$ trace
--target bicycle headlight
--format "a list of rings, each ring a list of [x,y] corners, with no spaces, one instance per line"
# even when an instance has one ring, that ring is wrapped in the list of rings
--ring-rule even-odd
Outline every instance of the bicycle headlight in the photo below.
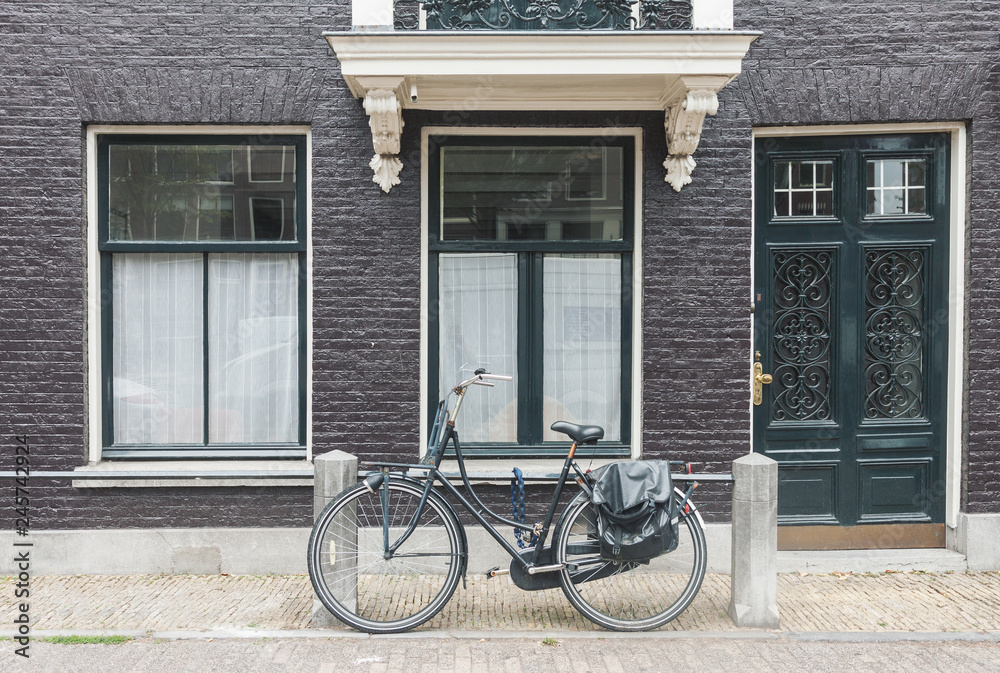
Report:
[[[385,475],[381,473],[375,473],[367,476],[363,481],[366,488],[372,493],[374,493],[379,490],[385,479]]]

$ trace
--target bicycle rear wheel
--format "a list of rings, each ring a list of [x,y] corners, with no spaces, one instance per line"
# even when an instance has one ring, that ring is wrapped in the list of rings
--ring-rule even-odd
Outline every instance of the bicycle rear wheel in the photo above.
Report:
[[[344,623],[356,629],[372,633],[389,633],[409,630],[430,619],[442,609],[454,592],[460,578],[465,551],[459,523],[451,507],[436,493],[431,490],[412,535],[390,556],[386,552],[384,522],[388,522],[388,541],[390,545],[397,541],[417,512],[423,489],[423,485],[401,480],[392,480],[373,493],[363,483],[345,490],[324,509],[313,528],[308,547],[308,569],[315,592],[323,604]]]
[[[657,628],[672,620],[691,604],[701,585],[706,571],[706,542],[700,517],[695,510],[681,516],[678,528],[679,539],[677,549],[645,562],[617,563],[601,560],[599,553],[595,511],[586,495],[581,493],[570,503],[559,522],[555,542],[557,562],[566,566],[559,572],[563,592],[578,611],[592,621],[607,629],[621,631],[639,631]],[[675,492],[675,499],[678,503],[683,496]]]

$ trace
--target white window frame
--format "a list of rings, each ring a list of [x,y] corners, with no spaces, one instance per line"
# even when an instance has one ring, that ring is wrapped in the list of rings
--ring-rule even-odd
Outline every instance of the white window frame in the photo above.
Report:
[[[98,246],[98,181],[97,150],[98,136],[107,134],[182,135],[303,135],[306,143],[306,234],[306,315],[302,318],[306,333],[306,410],[305,463],[311,463],[313,438],[312,423],[313,302],[312,297],[313,260],[312,255],[312,136],[310,127],[297,125],[268,126],[250,125],[90,125],[86,132],[86,162],[85,185],[86,209],[86,349],[87,377],[86,381],[87,457],[89,467],[107,469],[108,463],[101,464],[103,444],[102,429],[103,407],[100,382],[102,325],[100,262]],[[207,482],[193,478],[200,472],[217,472],[220,467],[234,471],[247,468],[264,469],[279,475],[282,470],[302,470],[302,461],[255,460],[249,459],[217,461],[188,461],[182,460],[134,461],[114,464],[138,472],[148,472],[151,467],[168,465],[171,471],[183,470],[192,472],[193,479],[171,479],[167,481],[135,479],[109,480],[99,485],[108,487],[163,485],[184,486],[199,485],[215,485],[218,480]],[[260,479],[242,480],[227,481],[228,485],[264,486]],[[87,467],[77,469],[85,472]]]
[[[420,418],[418,451],[421,458],[425,452],[429,429],[428,410],[431,402],[428,391],[429,361],[429,296],[429,243],[427,233],[429,225],[429,138],[433,135],[445,135],[449,137],[500,136],[536,137],[581,136],[632,137],[635,144],[634,163],[634,219],[632,337],[631,446],[631,458],[636,459],[642,455],[642,347],[643,267],[642,240],[643,130],[637,127],[575,127],[571,128],[533,127],[529,128],[503,127],[462,127],[424,126],[421,133],[421,206],[420,295],[421,317],[420,340]],[[536,459],[512,458],[499,460],[489,459],[489,471],[503,470],[515,464],[527,469],[535,468],[546,469],[562,463],[562,459]],[[595,466],[613,461],[605,459],[594,460]],[[448,470],[448,460],[443,469]]]

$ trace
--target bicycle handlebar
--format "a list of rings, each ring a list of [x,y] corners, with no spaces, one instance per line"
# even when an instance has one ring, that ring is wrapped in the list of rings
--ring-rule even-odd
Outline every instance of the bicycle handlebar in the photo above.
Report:
[[[454,390],[463,390],[472,385],[481,385],[492,388],[495,384],[487,382],[490,380],[503,381],[508,382],[513,380],[513,376],[484,373],[477,373],[476,375],[458,384]]]
[[[502,375],[485,373],[479,375],[480,378],[489,380],[493,380],[504,381],[508,382],[513,380],[513,376],[507,375]]]

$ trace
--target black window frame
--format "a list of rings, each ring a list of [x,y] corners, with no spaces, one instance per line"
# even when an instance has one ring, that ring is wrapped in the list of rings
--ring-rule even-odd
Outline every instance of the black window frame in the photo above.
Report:
[[[434,306],[439,296],[439,254],[444,253],[479,252],[516,253],[518,257],[518,372],[497,372],[514,375],[518,382],[518,443],[462,443],[463,455],[486,458],[565,457],[567,440],[545,442],[541,440],[543,432],[542,386],[544,349],[542,338],[543,322],[542,264],[545,254],[604,253],[621,255],[621,370],[620,441],[600,441],[593,447],[579,447],[576,456],[627,457],[631,455],[632,438],[633,296],[635,233],[636,138],[632,135],[599,136],[589,135],[498,135],[487,136],[457,135],[428,137],[428,279],[428,302]],[[441,240],[441,149],[448,146],[589,147],[617,147],[622,149],[622,239],[610,241],[579,240],[559,241],[535,240],[498,241],[494,240]],[[439,394],[440,345],[438,311],[428,311],[428,408],[423,410],[431,428]],[[584,419],[589,423],[604,425],[603,419]]]
[[[305,134],[185,134],[157,133],[143,134],[110,132],[97,134],[97,232],[100,269],[101,324],[100,329],[101,367],[100,378],[102,407],[101,412],[102,459],[213,459],[230,458],[305,459],[307,452],[307,278],[307,139]],[[134,241],[110,239],[110,148],[115,145],[232,145],[243,146],[282,145],[295,147],[295,239],[286,241]],[[204,272],[202,305],[203,317],[203,444],[114,444],[113,333],[113,254],[130,253],[189,253],[202,255]],[[288,443],[212,443],[208,441],[209,414],[208,365],[208,260],[211,253],[292,253],[297,257],[298,363],[298,408],[297,441]]]

